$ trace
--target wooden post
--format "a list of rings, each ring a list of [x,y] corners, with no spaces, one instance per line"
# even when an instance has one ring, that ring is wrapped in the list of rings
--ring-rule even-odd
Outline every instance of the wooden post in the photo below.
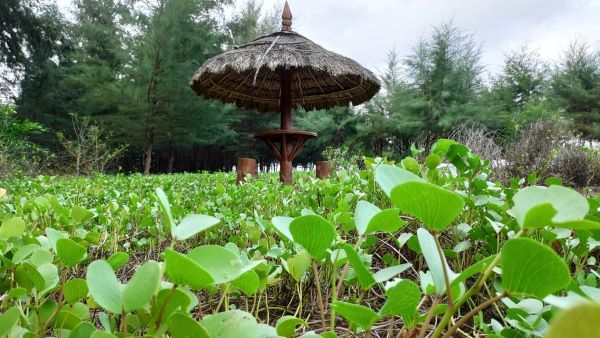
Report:
[[[285,184],[292,184],[292,172],[293,170],[292,161],[283,161],[283,159],[280,163],[280,181]]]
[[[329,161],[317,161],[316,164],[316,176],[318,179],[322,179],[330,177],[331,173],[331,167]]]
[[[292,76],[291,72],[287,70],[283,70],[281,73],[281,80],[280,84],[281,90],[280,100],[281,120],[281,125],[280,123],[281,130],[290,130],[292,125],[292,119],[291,115],[292,111],[291,84],[292,80]],[[280,181],[285,184],[292,184],[292,159],[290,155],[291,146],[287,141],[286,135],[282,135],[280,147],[280,154],[281,158],[280,163]]]
[[[258,175],[257,169],[256,160],[252,158],[239,158],[236,169],[237,176],[236,181],[237,184],[240,184],[245,181],[246,174],[251,174],[255,179]]]
[[[292,114],[292,100],[291,95],[292,79],[292,75],[291,71],[287,70],[283,70],[280,74],[280,91],[281,89],[280,98],[280,104],[281,122],[280,126],[281,130],[290,130],[292,125],[291,112]]]

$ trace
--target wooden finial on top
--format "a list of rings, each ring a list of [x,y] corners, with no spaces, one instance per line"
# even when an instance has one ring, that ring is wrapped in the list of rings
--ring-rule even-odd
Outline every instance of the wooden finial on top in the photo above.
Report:
[[[286,0],[284,7],[282,15],[282,31],[292,31],[291,27],[292,23],[292,14],[289,6],[287,1]]]

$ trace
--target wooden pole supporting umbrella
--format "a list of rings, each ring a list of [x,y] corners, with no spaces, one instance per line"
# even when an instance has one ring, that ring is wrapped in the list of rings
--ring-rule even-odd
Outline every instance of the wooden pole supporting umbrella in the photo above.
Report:
[[[259,38],[248,44],[238,47],[207,60],[194,75],[190,84],[197,94],[209,99],[215,99],[236,104],[241,107],[261,111],[279,111],[281,115],[280,130],[259,132],[254,137],[264,141],[280,164],[280,181],[291,185],[293,162],[307,140],[316,137],[316,133],[292,129],[292,108],[301,107],[307,110],[325,109],[352,104],[356,105],[365,102],[375,95],[380,88],[379,81],[375,75],[352,60],[327,50],[295,32],[291,29],[292,15],[287,1],[283,9],[281,31]]]

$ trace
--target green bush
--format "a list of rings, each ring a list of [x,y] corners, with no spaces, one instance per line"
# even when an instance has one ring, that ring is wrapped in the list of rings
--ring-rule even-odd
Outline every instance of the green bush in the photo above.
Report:
[[[277,174],[263,174],[248,184],[236,185],[234,173],[71,177],[42,177],[5,181],[6,195],[0,197],[0,331],[0,336],[64,336],[73,337],[158,336],[181,337],[328,337],[347,336],[454,337],[460,334],[491,337],[564,336],[564,332],[578,332],[582,338],[593,337],[600,329],[597,317],[599,304],[597,251],[600,238],[600,198],[588,198],[554,180],[550,186],[539,186],[513,179],[508,187],[491,179],[490,162],[473,153],[464,145],[449,139],[439,139],[430,148],[394,164],[383,159],[365,159],[366,170],[350,170],[327,180],[316,180],[308,173],[297,173],[294,186],[280,185]]]
[[[40,124],[26,120],[21,120],[16,117],[16,113],[13,107],[8,105],[0,105],[0,178],[15,177],[21,175],[31,175],[39,173],[48,167],[51,155],[49,151],[29,141],[29,137],[33,134],[42,132],[44,130]]]

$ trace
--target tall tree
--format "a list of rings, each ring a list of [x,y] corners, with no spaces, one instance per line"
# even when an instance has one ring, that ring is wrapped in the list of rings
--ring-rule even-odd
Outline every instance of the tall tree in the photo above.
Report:
[[[406,69],[407,83],[412,88],[417,90],[423,103],[413,102],[414,108],[403,105],[406,110],[397,112],[402,115],[415,115],[420,116],[424,131],[439,134],[445,129],[469,119],[474,113],[471,105],[477,98],[481,90],[483,67],[481,63],[481,48],[475,41],[473,36],[462,31],[451,23],[445,23],[433,28],[431,35],[418,41],[412,52],[403,62]],[[401,95],[394,98],[402,100]]]
[[[8,75],[3,80],[10,87],[18,86],[18,90],[12,92],[18,94],[10,99],[17,104],[17,111],[21,117],[25,117],[35,121],[49,122],[53,119],[48,117],[61,111],[64,104],[57,89],[61,74],[61,67],[71,45],[65,34],[67,24],[63,16],[54,3],[46,1],[31,1],[9,0],[0,3],[0,21],[2,25],[1,39],[2,51],[0,60],[9,71],[1,73]]]
[[[204,100],[196,96],[189,87],[187,80],[204,60],[220,51],[226,37],[219,29],[213,13],[220,10],[226,1],[182,0],[158,0],[146,9],[147,14],[141,22],[144,34],[138,47],[138,62],[134,80],[139,84],[138,97],[139,108],[143,117],[145,147],[144,154],[144,173],[149,174],[152,163],[152,155],[157,145],[159,149],[167,152],[170,171],[173,167],[175,146],[186,146],[203,143],[217,143],[220,139],[234,137],[228,127],[229,119],[227,106]]]
[[[17,86],[28,66],[33,62],[43,62],[55,55],[57,42],[61,37],[63,20],[55,5],[51,1],[13,0],[2,0],[0,4],[0,71],[0,99],[9,100],[15,100],[14,94],[18,93]]]
[[[508,53],[505,57],[504,65],[501,73],[493,78],[491,87],[484,91],[480,103],[480,109],[482,113],[477,115],[477,121],[499,134],[498,136],[505,139],[514,137],[522,127],[539,119],[549,118],[557,111],[549,106],[547,98],[548,92],[548,66],[541,61],[537,52],[524,46],[518,50]]]
[[[134,62],[130,51],[127,46],[132,44],[133,36],[127,29],[134,23],[128,3],[118,0],[76,0],[73,4],[75,19],[69,30],[70,38],[74,46],[67,63],[63,64],[64,74],[60,83],[64,101],[68,102],[66,114],[89,115],[96,122],[102,122],[113,131],[113,143],[128,143],[132,141],[130,135],[134,134],[136,123],[130,119],[124,118],[125,108],[128,103],[131,83],[126,80],[126,75]]]
[[[273,33],[278,30],[281,23],[280,13],[274,10],[266,11],[263,8],[264,5],[262,1],[252,0],[248,0],[239,11],[235,12],[233,19],[226,24],[230,34],[231,42],[233,46],[246,44],[261,36]]]
[[[580,41],[574,41],[564,53],[560,62],[553,75],[552,82],[552,88],[555,102],[558,106],[564,108],[566,116],[575,122],[575,126],[582,134],[585,137],[600,139],[600,51],[593,51],[587,43]]]
[[[393,120],[396,116],[392,113],[395,111],[394,103],[391,99],[399,94],[403,87],[401,75],[401,61],[396,52],[393,50],[388,52],[386,68],[380,78],[383,85],[381,92],[365,105],[364,109],[359,109],[359,115],[361,118],[361,122],[357,127],[357,139],[369,153],[381,156],[386,152],[390,153],[394,143],[395,131],[400,121]]]
[[[313,111],[309,112],[297,112],[297,117],[295,122],[299,129],[315,132],[318,134],[318,138],[308,141],[297,158],[297,162],[306,164],[321,160],[323,151],[330,147],[340,147],[344,145],[352,145],[357,132],[357,126],[360,121],[359,116],[356,115],[354,107],[337,107],[326,110]],[[355,148],[357,154],[362,152]]]

